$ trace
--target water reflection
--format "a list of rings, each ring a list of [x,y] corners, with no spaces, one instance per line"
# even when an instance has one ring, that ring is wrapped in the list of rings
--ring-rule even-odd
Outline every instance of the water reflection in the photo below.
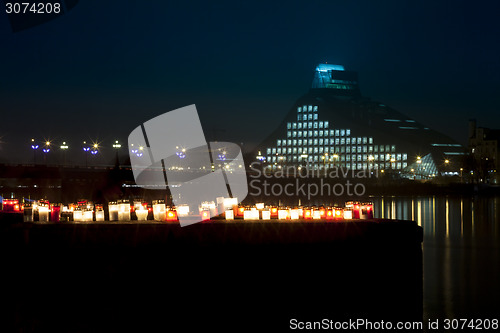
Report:
[[[424,319],[431,318],[485,318],[485,316],[500,313],[500,211],[499,207],[500,197],[446,197],[440,196],[418,197],[373,197],[375,217],[382,218],[413,220],[423,227],[424,232],[423,253],[424,277]]]

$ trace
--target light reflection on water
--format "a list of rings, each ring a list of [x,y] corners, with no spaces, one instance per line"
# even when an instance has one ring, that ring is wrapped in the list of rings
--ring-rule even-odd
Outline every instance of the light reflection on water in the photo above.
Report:
[[[448,197],[444,196],[414,197],[385,197],[371,197],[374,204],[374,213],[376,218],[384,218],[414,220],[424,231],[423,253],[424,285],[424,320],[439,318],[482,318],[486,316],[500,313],[500,197]]]

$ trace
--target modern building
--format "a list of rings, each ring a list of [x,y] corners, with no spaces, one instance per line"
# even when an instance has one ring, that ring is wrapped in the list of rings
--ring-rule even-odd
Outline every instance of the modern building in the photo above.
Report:
[[[500,181],[500,176],[497,172],[499,169],[499,163],[498,154],[500,146],[500,130],[480,127],[477,127],[475,119],[469,122],[469,153],[471,157],[468,164],[469,171],[475,180],[486,183],[498,184]]]
[[[374,169],[412,179],[427,179],[442,175],[458,175],[465,152],[464,148],[448,136],[433,130],[384,104],[363,97],[359,88],[357,72],[347,71],[342,65],[319,64],[315,70],[312,86],[308,93],[298,99],[277,129],[261,144],[256,152],[256,158],[262,161],[267,168],[274,170],[285,166],[306,166],[315,170],[338,166],[355,170]]]

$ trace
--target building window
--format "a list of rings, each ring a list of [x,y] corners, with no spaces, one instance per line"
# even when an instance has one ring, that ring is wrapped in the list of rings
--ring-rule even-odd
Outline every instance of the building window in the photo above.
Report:
[[[378,152],[378,147],[376,144],[374,147],[374,152]]]
[[[346,138],[346,144],[350,144],[350,138]]]
[[[291,129],[291,123],[287,123],[287,129]]]
[[[352,147],[348,146],[346,148],[346,153],[350,153],[351,152],[351,148]]]
[[[300,108],[299,106],[297,109],[297,113],[298,111],[300,113],[302,110],[301,106]]]
[[[319,139],[319,145],[323,145],[323,139]]]
[[[281,154],[281,148],[278,148],[277,150],[277,154]]]
[[[345,138],[341,138],[340,144],[343,145],[345,144]]]
[[[363,152],[366,153],[367,151],[367,146],[363,146]]]
[[[335,145],[339,145],[339,138],[336,138],[335,141]]]
[[[340,133],[341,131],[340,135],[341,133],[341,136],[345,136],[345,130],[343,129],[341,129]]]
[[[318,123],[316,122],[314,122],[314,127],[313,125],[314,129],[316,129],[318,128]]]
[[[339,136],[340,132],[339,130],[335,130],[335,136]]]
[[[371,136],[369,139],[369,144],[373,144],[373,139]]]
[[[303,114],[302,120],[303,119],[305,122],[307,119],[307,114]],[[299,116],[300,118],[300,115]]]
[[[271,153],[271,148],[267,148],[267,155],[270,155]]]
[[[314,132],[314,137],[317,137],[318,136],[318,132],[316,129]]]
[[[336,132],[334,130],[330,130],[330,136],[334,136],[334,132]]]
[[[352,146],[352,153],[356,153],[356,147],[354,146]]]
[[[297,123],[293,123],[292,126],[293,129],[296,129],[297,127]]]
[[[300,129],[302,128],[302,123],[298,123],[298,127],[297,125],[298,129]]]
[[[363,141],[362,142],[363,144],[367,144],[367,137],[363,137]]]
[[[323,121],[319,122],[319,128],[323,128],[323,122],[321,122]]]
[[[311,104],[310,106],[309,104],[308,108],[308,112],[312,112],[313,109]]]
[[[330,122],[326,121],[324,123],[324,128],[328,128],[329,127],[329,123]]]
[[[314,112],[317,112],[318,110],[318,106],[314,106],[313,109]]]
[[[308,141],[308,145],[312,145],[313,141],[314,140],[310,139]]]
[[[396,150],[396,149],[395,145],[392,145],[391,148],[391,152],[395,152]]]
[[[347,129],[346,132],[346,136],[350,136],[351,132],[350,129]]]
[[[314,139],[314,145],[318,145],[318,139]]]
[[[357,144],[361,144],[362,139],[360,138],[362,137],[358,137],[357,140]]]
[[[316,113],[314,114],[313,115],[313,120],[317,120],[318,118],[318,114]]]
[[[380,145],[380,152],[384,152],[384,146],[382,145]]]
[[[403,154],[402,158],[405,162],[407,159],[407,154]]]
[[[276,154],[276,148],[273,148],[272,150],[272,154]]]
[[[312,120],[312,114],[309,114],[308,116],[308,120]]]
[[[311,121],[310,123],[309,121],[308,125],[308,129],[312,129],[312,125],[313,126]]]

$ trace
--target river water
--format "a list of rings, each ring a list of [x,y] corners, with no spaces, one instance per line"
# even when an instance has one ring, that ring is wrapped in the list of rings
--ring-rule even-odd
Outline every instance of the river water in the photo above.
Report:
[[[451,319],[455,318],[472,319],[499,318],[500,310],[500,197],[461,197],[457,196],[395,197],[373,197],[375,217],[413,220],[423,227],[424,234],[423,251],[424,323],[429,319]]]

